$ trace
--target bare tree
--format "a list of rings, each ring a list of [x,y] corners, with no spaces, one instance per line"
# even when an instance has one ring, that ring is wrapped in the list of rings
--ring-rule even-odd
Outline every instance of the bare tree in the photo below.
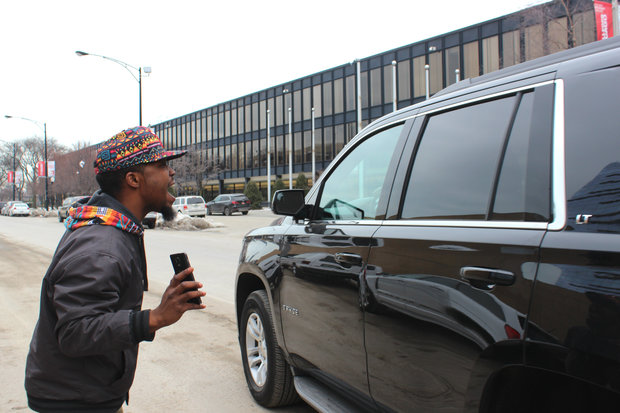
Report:
[[[37,207],[37,197],[42,198],[44,185],[44,181],[37,176],[37,163],[45,160],[45,143],[43,138],[37,137],[30,137],[19,141],[2,143],[0,158],[0,167],[3,172],[3,179],[2,184],[5,184],[7,172],[15,170],[22,172],[22,180],[19,186],[15,187],[20,195],[24,188],[28,189],[32,197],[32,206]],[[52,159],[55,154],[65,152],[66,148],[61,145],[53,138],[48,138],[47,143],[48,161]]]
[[[13,170],[12,169],[12,152],[12,146],[9,153],[9,146],[5,141],[0,144],[0,188],[3,188],[8,182],[8,172]]]
[[[171,162],[175,172],[175,180],[182,190],[204,195],[204,183],[209,180],[218,179],[221,177],[221,173],[226,170],[225,165],[218,160],[211,159],[207,159],[207,153],[198,145],[193,146],[186,155]]]
[[[591,1],[587,0],[554,0],[538,6],[530,8],[523,13],[523,23],[526,28],[540,26],[541,28],[540,33],[542,37],[542,51],[544,55],[570,48],[572,48],[578,45],[578,32],[584,22],[579,17],[582,11],[591,10]],[[591,40],[588,39],[580,39],[582,42]],[[537,40],[531,39],[531,43]]]
[[[7,173],[8,177],[8,171],[12,171],[16,172],[13,178],[14,180],[15,198],[21,199],[21,195],[25,185],[25,179],[22,178],[20,182],[17,182],[17,172],[24,174],[23,171],[23,157],[24,149],[22,144],[19,140],[14,142],[3,142],[0,157],[0,162],[3,166],[3,168]]]
[[[92,194],[98,187],[96,182],[93,168],[93,164],[96,154],[96,145],[83,147],[64,154],[60,154],[55,158],[56,164],[56,175],[53,186],[53,193],[57,204],[66,196],[85,195]]]

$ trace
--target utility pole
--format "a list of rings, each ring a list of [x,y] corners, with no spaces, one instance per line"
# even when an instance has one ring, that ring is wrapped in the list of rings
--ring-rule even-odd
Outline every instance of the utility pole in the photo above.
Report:
[[[17,175],[16,166],[16,143],[14,143],[13,146],[14,151],[13,156],[13,200],[15,200],[16,184]]]
[[[49,211],[48,188],[48,180],[49,176],[48,171],[47,145],[46,123],[44,123],[44,157],[45,163],[44,161],[45,175],[45,207],[46,211]]]

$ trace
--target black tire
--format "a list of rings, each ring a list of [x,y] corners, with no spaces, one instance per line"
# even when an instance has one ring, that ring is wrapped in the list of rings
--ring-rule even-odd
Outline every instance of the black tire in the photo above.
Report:
[[[207,215],[212,215],[212,212],[211,208],[207,208]]]
[[[63,219],[61,215],[60,214],[59,212],[58,217],[59,222],[61,222],[62,224],[63,220]]]
[[[250,294],[245,302],[240,321],[240,346],[245,377],[249,390],[256,402],[265,407],[275,407],[289,405],[300,401],[293,384],[293,378],[291,370],[283,355],[276,338],[272,316],[267,295],[264,290],[258,290]],[[258,381],[254,377],[249,363],[259,367],[253,373],[258,377]],[[247,333],[251,328],[254,332],[254,336],[250,336],[246,342]],[[257,350],[250,354],[251,361],[248,357],[248,349],[253,347]],[[263,337],[262,344],[256,339],[256,335]]]
[[[155,222],[151,222],[153,223],[148,223],[147,225],[149,229],[154,229],[156,225]]]
[[[231,215],[231,211],[229,207],[225,207],[223,213],[225,214],[223,215],[229,216]]]
[[[248,213],[248,211],[242,211],[243,216],[244,215],[247,215]]]

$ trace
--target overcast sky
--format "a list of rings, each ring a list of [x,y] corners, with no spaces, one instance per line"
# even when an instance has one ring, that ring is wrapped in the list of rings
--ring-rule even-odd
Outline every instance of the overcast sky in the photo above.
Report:
[[[0,8],[0,140],[9,141],[42,134],[35,124],[17,119],[5,119],[4,115],[20,116],[47,123],[47,134],[67,146],[80,142],[98,143],[123,129],[138,125],[138,82],[120,65],[93,56],[77,57],[76,50],[112,57],[136,67],[152,67],[152,74],[142,80],[143,124],[154,124],[339,65],[510,13],[545,1],[539,0],[486,0],[454,1],[387,0],[377,1],[357,0],[271,1],[125,0],[117,1],[1,0]]]

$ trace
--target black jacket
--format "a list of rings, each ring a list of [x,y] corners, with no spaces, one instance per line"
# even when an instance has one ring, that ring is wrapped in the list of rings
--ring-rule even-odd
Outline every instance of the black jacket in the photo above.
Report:
[[[147,287],[146,264],[141,226],[130,212],[114,198],[99,191],[88,200],[87,206],[107,207],[122,214],[121,219],[111,219],[104,209],[96,209],[97,217],[87,219],[80,209],[72,209],[67,224],[68,229],[60,241],[50,266],[42,282],[39,319],[34,331],[27,360],[25,385],[30,407],[39,412],[92,410],[103,411],[116,411],[126,399],[135,374],[139,341],[154,339],[148,332],[149,311],[141,311],[143,292]]]

